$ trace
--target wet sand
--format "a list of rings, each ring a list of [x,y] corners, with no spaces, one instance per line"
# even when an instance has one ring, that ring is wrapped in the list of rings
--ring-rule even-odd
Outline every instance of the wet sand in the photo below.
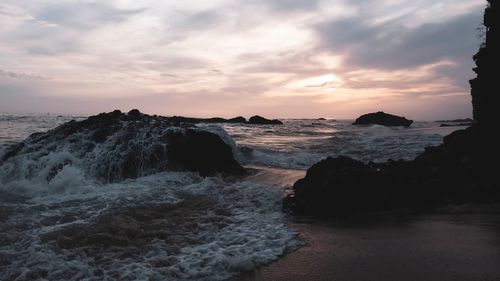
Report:
[[[345,281],[386,280],[403,281],[500,280],[500,214],[498,206],[489,209],[472,207],[458,208],[436,215],[386,214],[340,221],[328,222],[304,218],[290,217],[289,226],[297,230],[305,242],[304,246],[295,251],[284,256],[273,263],[243,274],[232,280],[237,281],[295,281]]]
[[[302,280],[306,281],[317,280],[342,280],[346,281],[383,280],[415,281],[472,280],[500,280],[500,214],[458,214],[412,217],[400,217],[363,219],[347,222],[328,222],[310,221],[294,222],[289,225],[298,230],[306,243],[303,247],[271,264],[246,273],[236,279],[240,281],[259,280]],[[370,220],[380,221],[375,223]]]

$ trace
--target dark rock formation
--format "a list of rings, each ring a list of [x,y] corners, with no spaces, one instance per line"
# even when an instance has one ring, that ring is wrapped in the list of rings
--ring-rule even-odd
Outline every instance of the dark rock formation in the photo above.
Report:
[[[482,132],[474,126],[465,130],[457,131],[445,137],[444,142],[441,146],[428,148],[424,153],[412,161],[389,161],[385,163],[365,163],[351,159],[347,157],[327,158],[312,166],[307,172],[306,177],[294,183],[294,195],[285,199],[285,204],[298,212],[323,216],[341,215],[371,211],[379,211],[403,208],[407,208],[415,210],[426,210],[447,204],[456,204],[468,202],[488,202],[494,200],[500,200],[500,191],[497,186],[497,182],[494,165],[490,165],[492,160],[489,147],[498,140],[490,140],[486,143],[481,143]]]
[[[234,174],[242,173],[243,169],[234,159],[231,147],[221,141],[220,137],[210,132],[188,129],[184,132],[177,132],[167,135],[167,144],[166,148],[169,168],[173,169],[193,171],[197,171],[202,175],[210,175],[221,171]]]
[[[247,123],[247,120],[243,117],[241,117],[241,116],[229,119],[219,118],[221,117],[205,118],[195,118],[178,116],[174,116],[172,117],[168,117],[168,120],[175,123],[194,123],[192,124],[199,123]]]
[[[134,178],[167,170],[178,170],[195,171],[204,176],[216,173],[243,173],[243,168],[234,160],[232,149],[217,135],[189,125],[179,126],[165,117],[151,116],[141,113],[137,110],[132,110],[127,114],[117,111],[102,113],[79,122],[71,121],[45,133],[33,134],[23,142],[8,148],[0,159],[0,182],[37,178],[45,178],[48,183],[71,168],[79,170],[88,178],[104,182],[113,182],[128,178]]]
[[[446,123],[440,124],[440,127],[447,127],[464,126],[471,126],[472,124],[472,122],[468,123]]]
[[[371,113],[363,115],[356,119],[353,125],[369,125],[374,124],[386,126],[401,126],[408,127],[414,122],[411,120],[409,120],[403,117],[398,116],[389,114],[382,112],[377,112],[375,113]]]
[[[437,120],[434,122],[443,123],[472,123],[473,121],[473,119],[469,118],[465,118],[463,119],[444,120]]]
[[[500,47],[500,29],[499,1],[490,0],[485,13],[486,41],[474,58],[478,67],[474,69],[479,76],[471,81],[474,117],[474,124],[467,129],[457,131],[445,137],[442,146],[426,148],[425,152],[412,161],[389,161],[385,163],[363,163],[346,157],[328,158],[312,166],[307,172],[306,177],[293,184],[295,194],[286,198],[284,204],[297,212],[325,216],[334,216],[371,211],[378,211],[405,208],[417,210],[427,210],[449,204],[495,202],[500,201],[500,193],[497,164],[499,154],[499,139],[492,125],[498,123],[493,108],[499,105],[498,98],[499,89],[496,69],[500,64],[498,59]]]
[[[197,123],[231,123],[254,124],[258,124],[277,125],[284,124],[280,121],[275,119],[274,120],[270,120],[260,116],[255,116],[251,117],[248,121],[243,117],[239,116],[234,118],[228,119],[218,117],[208,118],[196,118],[177,116],[169,117],[168,116],[168,120],[177,124],[186,123],[196,124]]]
[[[257,115],[253,116],[252,116],[247,123],[250,124],[269,125],[281,125],[284,124],[280,121],[276,119],[271,120]]]
[[[470,80],[474,120],[481,126],[488,126],[498,124],[498,114],[495,110],[499,103],[500,84],[498,80],[498,68],[500,64],[500,54],[498,50],[500,50],[500,10],[499,6],[500,4],[498,0],[488,0],[489,4],[485,11],[484,18],[484,23],[486,34],[486,38],[479,51],[473,57],[477,67],[473,69],[477,74],[476,78]]]

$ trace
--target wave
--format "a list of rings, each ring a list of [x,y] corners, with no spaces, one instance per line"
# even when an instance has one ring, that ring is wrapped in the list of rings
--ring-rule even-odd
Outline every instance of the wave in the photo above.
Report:
[[[194,280],[224,280],[237,273],[274,260],[299,245],[296,233],[286,228],[281,210],[282,190],[249,182],[229,183],[217,177],[201,177],[191,172],[165,172],[117,183],[90,185],[70,192],[33,197],[17,204],[9,203],[0,204],[0,217],[9,217],[0,226],[0,280],[33,280],[37,279],[62,280],[98,279],[103,280]]]
[[[85,185],[91,182],[116,182],[129,178],[135,178],[169,170],[184,170],[195,171],[205,175],[221,172],[237,173],[242,171],[241,166],[234,160],[232,148],[224,143],[219,136],[193,126],[176,126],[164,118],[145,115],[140,113],[128,114],[114,112],[95,116],[79,122],[71,121],[47,132],[33,134],[24,141],[8,148],[0,158],[0,184],[12,192],[20,192],[27,186],[35,186],[43,190],[57,190],[75,186]]]
[[[114,112],[91,117],[85,120],[68,122],[48,132],[33,134],[24,141],[5,150],[0,157],[0,280],[203,280],[223,280],[241,272],[269,262],[299,246],[300,242],[296,233],[285,226],[281,203],[285,191],[270,185],[249,181],[242,177],[234,178],[219,177],[219,173],[238,174],[242,168],[234,159],[239,153],[233,140],[222,128],[215,126],[174,125],[164,118],[132,112],[128,114]]]

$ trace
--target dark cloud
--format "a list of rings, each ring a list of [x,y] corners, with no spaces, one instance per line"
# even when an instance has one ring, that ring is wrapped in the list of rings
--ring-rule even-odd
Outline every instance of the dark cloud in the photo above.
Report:
[[[38,80],[45,80],[50,79],[50,77],[39,75],[28,73],[16,71],[8,71],[0,69],[0,77],[5,77],[18,79],[22,79],[33,80],[33,79]]]
[[[478,10],[445,22],[424,24],[413,28],[404,26],[404,17],[381,24],[374,24],[360,16],[331,22],[319,25],[317,29],[322,40],[323,48],[336,52],[346,53],[346,65],[357,67],[365,67],[379,69],[397,69],[410,68],[438,62],[443,59],[449,59],[453,61],[463,61],[463,57],[471,57],[479,45],[477,35],[481,20],[481,14]]]

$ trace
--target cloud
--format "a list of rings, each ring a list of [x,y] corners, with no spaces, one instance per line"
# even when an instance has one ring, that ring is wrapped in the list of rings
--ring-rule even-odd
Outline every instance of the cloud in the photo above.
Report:
[[[345,64],[354,67],[363,67],[381,69],[401,69],[415,67],[433,63],[440,60],[449,59],[462,62],[464,57],[470,57],[478,47],[476,33],[481,21],[481,14],[477,11],[473,11],[446,22],[422,24],[416,27],[408,27],[404,25],[404,17],[377,24],[371,23],[369,19],[358,17],[329,22],[318,26],[318,31],[323,43],[323,47],[335,52],[343,52],[346,56]]]
[[[24,72],[20,71],[8,71],[0,69],[0,77],[5,77],[19,79],[33,80],[31,79],[40,80],[46,80],[51,79],[51,77],[45,76],[29,73]]]
[[[425,104],[452,95],[455,102],[465,102],[455,110],[471,107],[467,97],[472,64],[471,56],[476,52],[479,42],[476,31],[482,18],[483,0],[383,0],[379,1],[321,0],[244,0],[179,1],[81,0],[71,1],[49,0],[5,0],[0,5],[0,42],[9,42],[0,45],[0,92],[0,103],[10,111],[24,102],[34,108],[47,96],[52,102],[50,109],[78,109],[78,103],[85,99],[86,111],[102,109],[102,102],[141,107],[144,111],[159,110],[152,113],[199,115],[237,115],[239,111],[267,114],[276,117],[325,115],[333,111],[345,115],[392,102],[404,109],[409,104]],[[16,95],[20,99],[26,91],[33,97],[15,103]],[[6,99],[7,90],[12,94]]]
[[[118,9],[103,1],[101,2],[67,2],[57,1],[45,6],[41,9],[36,10],[33,16],[37,19],[60,26],[86,29],[98,27],[107,24],[121,22],[126,20],[131,16],[138,14],[146,9]]]

